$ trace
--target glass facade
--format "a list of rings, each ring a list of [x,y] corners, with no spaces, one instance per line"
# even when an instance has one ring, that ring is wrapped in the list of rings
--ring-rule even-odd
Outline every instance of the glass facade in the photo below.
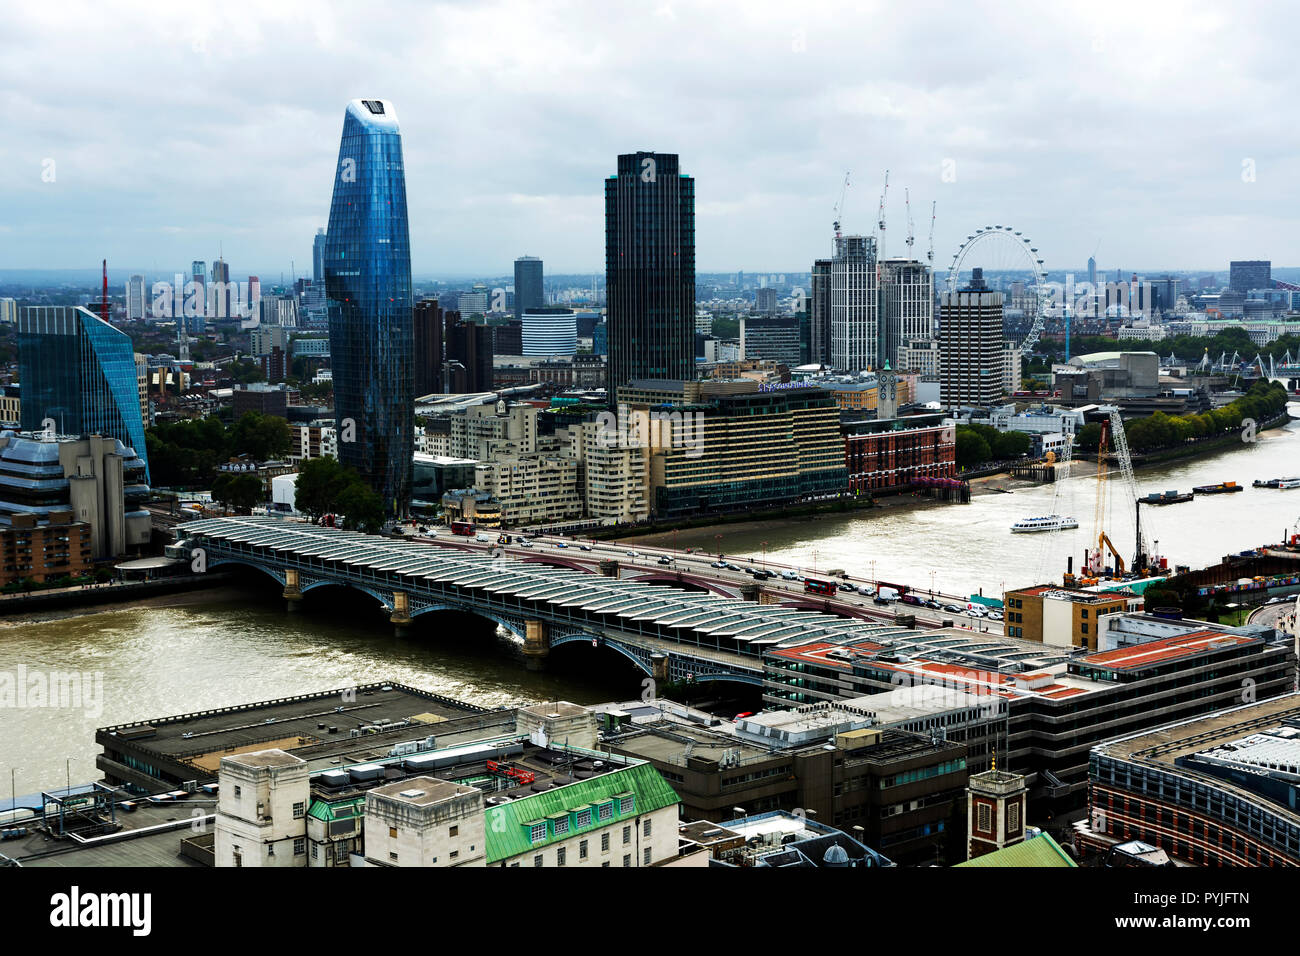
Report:
[[[408,224],[402,149],[398,123],[390,103],[376,100],[353,100],[346,111],[323,257],[323,267],[328,303],[331,358],[340,462],[355,468],[382,499],[389,515],[405,515],[410,505],[414,441],[414,340]]]
[[[21,427],[25,430],[44,431],[46,419],[53,419],[55,431],[64,435],[96,434],[115,438],[134,449],[145,465],[145,478],[148,482],[148,463],[135,358],[130,337],[83,307],[50,306],[25,308],[18,322],[19,367],[21,388]]]
[[[694,345],[695,258],[694,179],[679,173],[678,155],[640,152],[618,156],[618,174],[606,180],[606,241],[610,404],[617,404],[617,391],[633,379],[695,380]]]

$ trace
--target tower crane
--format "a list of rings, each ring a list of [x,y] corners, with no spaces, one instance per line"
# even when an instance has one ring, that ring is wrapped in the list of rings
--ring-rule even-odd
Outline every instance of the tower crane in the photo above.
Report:
[[[835,218],[833,222],[834,236],[837,241],[837,245],[842,236],[841,227],[842,216],[847,190],[850,184],[850,170],[845,175],[841,195],[834,208]]]
[[[887,201],[889,170],[885,171],[884,187],[881,196],[878,213],[878,228],[880,243],[879,241],[878,261],[885,259],[885,241],[886,219],[885,212]]]
[[[932,210],[931,223],[929,235],[929,245],[927,253],[927,260],[932,269],[934,257],[934,233],[936,217],[935,211],[937,206],[937,201],[932,201]]]
[[[907,236],[905,242],[908,251],[907,258],[912,260],[912,249],[914,242],[914,226],[912,216],[910,210],[910,190],[905,188],[905,206],[907,221]]]

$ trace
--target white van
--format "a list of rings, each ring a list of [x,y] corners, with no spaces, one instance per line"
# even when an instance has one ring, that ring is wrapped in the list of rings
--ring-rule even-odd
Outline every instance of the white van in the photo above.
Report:
[[[899,593],[896,589],[888,587],[879,587],[878,597],[886,601],[895,601],[899,599]]]

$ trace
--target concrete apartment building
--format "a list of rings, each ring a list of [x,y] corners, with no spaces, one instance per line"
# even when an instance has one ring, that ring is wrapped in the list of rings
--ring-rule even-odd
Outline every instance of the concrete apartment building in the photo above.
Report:
[[[579,518],[584,514],[578,459],[562,454],[545,454],[530,456],[505,456],[479,462],[475,467],[475,489],[491,496],[499,504],[502,527],[509,527]]]

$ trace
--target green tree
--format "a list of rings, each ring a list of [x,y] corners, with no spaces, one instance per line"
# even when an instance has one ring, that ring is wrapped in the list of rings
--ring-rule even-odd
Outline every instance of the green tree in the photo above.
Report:
[[[1079,430],[1076,436],[1076,441],[1081,451],[1095,453],[1100,446],[1101,427],[1099,423],[1093,422],[1085,425]]]
[[[286,419],[254,412],[246,412],[235,424],[229,433],[228,452],[231,457],[246,455],[258,461],[266,461],[287,455],[291,442],[291,431]]]
[[[340,510],[337,505],[338,496],[350,483],[348,472],[337,460],[330,456],[307,460],[300,465],[296,481],[294,498],[296,510],[307,514],[314,522],[325,514]]]
[[[957,465],[963,469],[977,466],[991,459],[992,454],[988,442],[977,432],[966,426],[958,426],[956,433],[956,447],[955,452]]]
[[[1028,433],[1016,431],[999,432],[990,444],[992,457],[998,460],[1008,460],[1018,458],[1028,453],[1032,445],[1032,440]]]
[[[353,530],[360,530],[367,533],[378,533],[382,528],[385,518],[382,500],[379,495],[356,478],[341,491],[336,500],[337,509],[344,515],[344,527]]]

